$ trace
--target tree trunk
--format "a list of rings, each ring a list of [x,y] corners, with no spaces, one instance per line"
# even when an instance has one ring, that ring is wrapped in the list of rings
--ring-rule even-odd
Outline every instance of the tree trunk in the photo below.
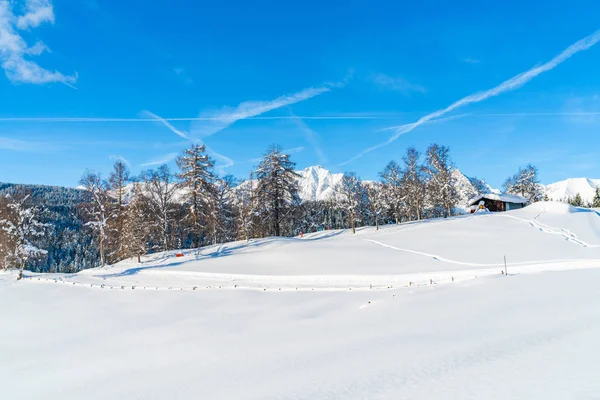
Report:
[[[105,262],[104,245],[104,240],[102,236],[101,237],[99,241],[100,261],[102,267],[105,266],[106,260]]]
[[[274,209],[274,220],[275,236],[280,236],[279,216],[279,209],[278,204],[277,204]]]

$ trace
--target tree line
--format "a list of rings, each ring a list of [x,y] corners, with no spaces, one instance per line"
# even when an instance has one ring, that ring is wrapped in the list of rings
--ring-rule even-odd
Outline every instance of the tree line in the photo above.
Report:
[[[576,193],[576,195],[572,197],[568,197],[562,201],[572,205],[576,207],[593,208],[600,208],[600,187],[597,187],[591,202],[584,201],[580,193]]]
[[[167,165],[144,171],[138,176],[132,176],[127,166],[121,161],[116,161],[107,179],[93,171],[86,171],[79,182],[87,196],[77,206],[76,212],[97,256],[94,266],[110,264],[132,257],[140,261],[144,254],[175,249],[196,248],[213,244],[271,236],[291,236],[319,230],[349,228],[354,232],[358,226],[373,226],[432,218],[451,216],[458,213],[461,199],[489,191],[483,181],[470,177],[470,193],[459,193],[449,147],[432,144],[423,155],[414,147],[408,148],[400,163],[391,160],[379,175],[380,181],[362,181],[353,173],[345,173],[328,199],[302,202],[299,196],[298,177],[294,162],[276,145],[268,149],[248,180],[240,180],[230,175],[221,177],[215,172],[214,163],[203,145],[193,144],[176,159],[177,171],[171,171]],[[0,262],[3,267],[29,268],[32,261],[42,258],[48,253],[41,240],[53,226],[38,220],[40,209],[28,193],[0,194]],[[541,200],[537,169],[527,166],[505,182],[506,192],[526,196],[532,201]],[[71,271],[91,267],[87,265],[63,267]]]

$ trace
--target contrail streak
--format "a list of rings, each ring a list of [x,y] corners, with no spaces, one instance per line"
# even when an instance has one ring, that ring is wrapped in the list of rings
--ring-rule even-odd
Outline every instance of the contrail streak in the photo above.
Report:
[[[157,122],[157,118],[97,118],[75,117],[24,117],[20,118],[16,117],[0,118],[0,122]],[[301,116],[297,117],[287,116],[274,116],[270,117],[254,117],[244,118],[247,120],[280,120],[301,118],[311,120],[352,120],[387,119],[394,118],[394,116]],[[184,117],[180,118],[161,118],[162,121],[174,122],[181,121],[221,121],[223,118],[215,117]]]
[[[71,122],[75,123],[80,122],[117,122],[129,122],[134,123],[161,122],[154,118],[110,118],[58,117],[0,117],[0,122]],[[555,116],[600,115],[600,111],[596,112],[531,112],[509,113],[471,113],[442,118],[429,121],[431,123],[443,122],[465,117],[500,116]],[[288,116],[260,117],[247,118],[247,120],[281,120],[301,118],[307,120],[381,120],[398,118],[398,114],[388,116]],[[217,118],[185,117],[180,118],[161,118],[162,121],[172,122],[183,121],[194,121],[217,120]],[[390,127],[380,129],[376,132],[398,129],[403,127],[415,125],[417,122],[413,123]]]
[[[474,114],[459,114],[457,115],[452,116],[431,120],[427,122],[425,123],[427,124],[432,124],[441,122],[445,122],[465,117]],[[417,123],[412,123],[408,124],[405,124],[381,129],[375,132],[381,132],[391,130],[404,129],[410,126],[413,126]]]
[[[162,124],[174,133],[179,136],[185,139],[189,139],[189,135],[188,134],[177,129],[166,120],[157,115],[152,113],[148,111],[143,111],[142,113],[149,116],[153,120]]]
[[[549,61],[541,65],[519,74],[491,89],[479,93],[475,93],[465,97],[453,103],[447,107],[424,116],[414,123],[398,128],[395,133],[386,141],[368,148],[357,155],[338,165],[345,165],[376,149],[386,146],[398,139],[399,137],[432,120],[453,111],[458,108],[472,103],[476,103],[501,94],[518,88],[524,85],[532,79],[541,74],[554,68],[577,53],[588,49],[600,41],[600,30],[574,43]]]

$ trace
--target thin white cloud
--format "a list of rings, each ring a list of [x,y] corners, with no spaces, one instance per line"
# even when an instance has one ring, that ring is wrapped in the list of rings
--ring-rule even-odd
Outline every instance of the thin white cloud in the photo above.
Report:
[[[596,44],[600,39],[600,30],[576,42],[560,53],[549,61],[539,66],[530,69],[513,77],[493,88],[482,92],[469,95],[459,100],[445,108],[429,114],[421,118],[414,123],[397,129],[395,134],[386,141],[377,145],[367,148],[355,156],[339,165],[345,165],[355,160],[372,151],[388,145],[396,140],[401,136],[411,131],[417,127],[466,105],[483,101],[487,99],[518,88],[523,86],[532,79],[545,72],[551,70],[577,53],[588,49]]]
[[[300,147],[296,147],[288,149],[282,150],[283,153],[288,154],[295,154],[301,152],[305,150],[305,147],[303,146],[298,146]]]
[[[312,129],[299,117],[295,116],[294,121],[298,127],[303,132],[306,141],[310,144],[318,158],[320,164],[325,164],[328,162],[327,158],[321,146],[320,142],[320,138],[318,134]]]
[[[446,122],[458,119],[463,118],[470,115],[475,115],[473,114],[459,114],[457,115],[451,116],[437,119],[426,122],[424,125],[435,124],[435,123]],[[412,126],[416,124],[417,123],[409,123],[411,124],[406,124],[395,126],[385,128],[375,131],[378,132],[388,131],[392,130],[405,129]]]
[[[189,139],[189,135],[187,133],[177,129],[165,119],[149,111],[144,110],[140,114],[148,117],[162,124],[174,133],[179,136],[185,139]]]
[[[32,46],[27,49],[26,53],[30,55],[39,55],[45,52],[51,52],[50,50],[44,42],[38,41]]]
[[[194,143],[202,143],[202,140],[196,140],[191,138],[188,132],[180,130],[176,128],[165,119],[149,111],[142,111],[142,114],[147,116],[156,121],[160,123],[177,135]],[[214,167],[218,170],[222,171],[226,168],[236,165],[233,160],[221,154],[204,144],[207,152],[210,155],[219,163]]]
[[[164,155],[157,159],[149,161],[140,165],[144,167],[160,165],[166,164],[174,160],[178,155],[178,153],[171,153]]]
[[[181,122],[185,121],[189,122],[202,121],[221,121],[220,117],[191,117],[169,118],[163,118],[159,121],[155,117],[139,118],[103,118],[71,117],[0,117],[0,121],[7,122],[74,122],[78,123],[85,122],[136,122],[158,122],[164,121],[171,122]],[[258,116],[246,118],[253,120],[281,120],[301,118],[304,120],[362,120],[387,119],[395,116],[371,115],[363,114],[365,115],[337,115],[309,116]],[[144,115],[145,111],[141,111],[141,114]]]
[[[293,94],[281,96],[271,101],[248,101],[240,103],[236,108],[224,108],[215,112],[205,112],[200,114],[200,118],[206,118],[206,122],[197,122],[193,124],[191,133],[193,138],[200,138],[209,136],[218,132],[230,126],[240,120],[251,118],[276,109],[303,101],[330,91],[331,89],[325,85],[320,87],[309,88]]]
[[[253,158],[248,160],[248,162],[249,162],[253,163],[258,162],[262,160],[262,157],[257,157],[259,158]]]
[[[235,162],[230,158],[224,155],[217,152],[216,151],[205,144],[206,151],[216,162],[215,168],[222,171],[224,169],[235,165]]]
[[[54,23],[55,19],[52,5],[50,0],[25,0],[25,14],[17,18],[17,27],[20,29],[25,29],[34,28],[45,22]]]
[[[471,64],[479,64],[481,61],[482,60],[471,58],[472,57],[468,57],[461,60],[463,61],[463,62]]]
[[[26,0],[25,5],[25,14],[18,16],[14,13],[13,8],[17,4],[6,0],[0,0],[0,64],[10,82],[19,83],[40,84],[56,82],[64,83],[72,88],[77,79],[77,75],[69,76],[65,75],[60,72],[48,70],[40,66],[35,62],[24,57],[38,55],[50,49],[40,40],[30,47],[21,35],[18,30],[34,28],[45,22],[54,23],[54,17],[52,5],[49,0]]]
[[[161,118],[160,121],[153,117],[149,118],[102,118],[70,117],[0,117],[0,122],[28,122],[51,123],[106,123],[117,122],[124,123],[128,122],[133,123],[153,123],[165,121],[170,122],[185,122],[215,120],[215,118],[198,118],[194,117],[172,118]],[[428,123],[447,121],[468,116],[478,117],[499,116],[543,116],[596,115],[600,114],[600,111],[578,112],[560,112],[550,111],[545,112],[477,113],[468,113],[429,121]],[[401,115],[391,114],[389,115],[361,115],[355,116],[351,115],[325,116],[295,116],[253,117],[248,119],[263,120],[294,120],[298,118],[305,120],[382,120],[396,118]],[[379,131],[393,130],[397,128],[415,124],[416,123],[407,124],[380,129]],[[413,113],[405,113],[402,115],[415,114]],[[186,132],[175,129],[180,132]],[[184,139],[189,140],[186,136]]]
[[[392,77],[388,75],[381,73],[372,73],[368,80],[380,88],[399,92],[406,96],[411,95],[409,94],[415,92],[422,93],[426,93],[426,88],[423,86],[418,84],[412,83],[401,77]]]
[[[27,140],[22,140],[5,137],[0,137],[0,150],[7,150],[23,152],[32,153],[51,153],[61,148],[62,147],[51,143],[38,142]]]
[[[354,70],[350,69],[341,81],[333,82],[327,82],[322,86],[333,88],[342,88],[346,86],[354,76]]]
[[[215,161],[215,169],[218,174],[222,175],[225,173],[225,169],[234,166],[235,162],[230,158],[226,156],[215,151],[209,147],[205,145],[206,151]]]
[[[131,167],[131,163],[124,157],[119,155],[110,155],[109,158],[110,160],[115,161],[120,161],[126,165],[127,167]]]

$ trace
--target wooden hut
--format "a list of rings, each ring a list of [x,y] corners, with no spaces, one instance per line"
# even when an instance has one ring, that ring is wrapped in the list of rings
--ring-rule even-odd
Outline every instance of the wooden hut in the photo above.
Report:
[[[485,208],[492,212],[499,212],[513,210],[523,208],[529,200],[523,197],[514,195],[489,193],[480,195],[470,200],[468,205],[477,207],[482,201]]]

